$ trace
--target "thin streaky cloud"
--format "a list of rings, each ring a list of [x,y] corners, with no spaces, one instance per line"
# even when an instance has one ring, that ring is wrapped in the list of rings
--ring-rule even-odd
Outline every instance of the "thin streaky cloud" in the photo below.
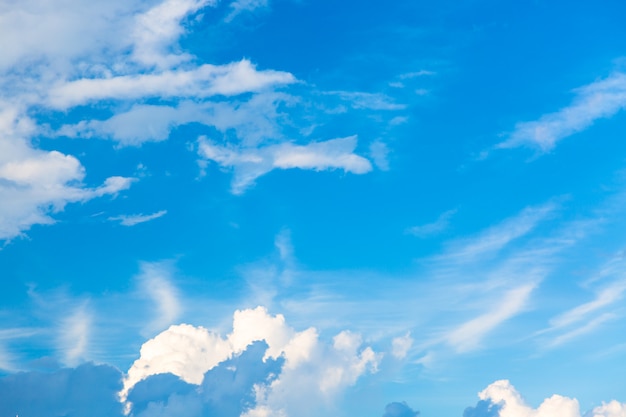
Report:
[[[626,289],[626,282],[619,282],[599,292],[594,300],[574,308],[558,316],[550,321],[553,327],[557,328],[566,326],[580,321],[590,314],[598,310],[615,303],[621,299]]]
[[[436,74],[435,72],[427,70],[421,70],[417,71],[411,72],[401,74],[398,78],[402,79],[419,78],[417,77],[427,76],[431,76]]]
[[[228,14],[224,20],[226,23],[230,22],[237,16],[243,12],[250,12],[260,8],[268,7],[268,0],[234,0],[230,5],[232,11]]]
[[[75,366],[87,358],[91,331],[93,319],[91,311],[88,308],[87,302],[83,302],[66,318],[62,322],[60,327],[59,348],[63,357],[64,363],[70,366]]]
[[[570,341],[586,334],[590,333],[604,323],[610,320],[617,318],[617,315],[613,313],[605,313],[600,316],[590,321],[583,326],[558,336],[551,341],[547,346],[551,348],[557,347],[562,345]]]
[[[327,95],[335,95],[345,101],[349,102],[353,108],[359,109],[380,110],[386,110],[388,111],[405,109],[407,105],[395,103],[392,98],[384,94],[380,93],[357,92],[351,91],[331,91],[323,93]]]
[[[28,338],[35,335],[39,334],[42,330],[37,328],[32,328],[25,327],[21,328],[12,328],[0,329],[0,340],[11,340],[15,339]]]
[[[130,215],[121,215],[107,218],[110,221],[119,221],[121,225],[128,227],[147,222],[152,220],[157,219],[167,214],[167,210],[162,210],[160,211],[146,215],[142,214]]]
[[[441,257],[448,260],[453,259],[460,262],[467,262],[475,259],[483,255],[497,252],[513,241],[526,235],[532,231],[539,223],[547,219],[557,208],[557,204],[551,202],[541,206],[529,207],[525,209],[517,215],[504,221],[499,224],[488,229],[474,238],[455,241],[451,244],[447,253]]]
[[[552,150],[560,140],[591,127],[597,120],[611,117],[626,107],[626,74],[617,72],[606,78],[592,83],[574,90],[577,95],[571,104],[553,113],[546,114],[534,121],[518,123],[513,131],[504,142],[498,144],[495,148],[512,148],[527,145],[539,148],[540,151],[545,152]]]
[[[406,229],[406,233],[422,238],[431,236],[436,235],[440,233],[445,231],[449,226],[450,220],[457,211],[458,210],[454,209],[443,212],[434,222],[412,227]]]
[[[459,352],[466,352],[477,348],[485,336],[506,321],[523,311],[532,292],[536,286],[533,282],[512,289],[503,294],[501,301],[490,310],[475,318],[464,323],[450,332],[445,336],[445,340]]]
[[[141,273],[137,278],[139,285],[139,289],[142,295],[148,297],[154,305],[154,311],[152,320],[148,323],[144,329],[144,333],[149,334],[162,330],[176,321],[182,313],[183,309],[180,299],[180,291],[172,284],[173,267],[167,262],[160,262],[148,263],[146,262],[141,264]]]
[[[123,99],[130,100],[148,97],[173,98],[192,97],[231,96],[263,90],[272,86],[290,84],[296,81],[293,75],[286,72],[271,70],[258,71],[250,61],[244,60],[224,65],[205,64],[190,70],[171,70],[155,73],[124,75],[108,78],[84,78],[73,81],[60,83],[51,89],[47,104],[52,108],[61,110],[95,101],[111,99]]]

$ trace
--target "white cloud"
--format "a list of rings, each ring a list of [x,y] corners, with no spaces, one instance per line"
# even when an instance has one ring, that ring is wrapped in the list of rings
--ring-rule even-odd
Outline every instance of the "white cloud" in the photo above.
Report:
[[[385,111],[400,110],[405,109],[406,105],[394,103],[392,98],[384,94],[380,93],[354,92],[350,91],[333,91],[324,93],[330,95],[335,95],[345,101],[349,102],[353,108],[358,109],[381,110]]]
[[[412,72],[404,73],[399,76],[400,79],[406,79],[417,78],[425,76],[431,76],[436,74],[435,72],[427,70],[421,70]]]
[[[288,361],[279,376],[268,385],[256,385],[256,406],[241,416],[245,417],[266,416],[270,417],[289,416],[315,416],[331,409],[336,396],[355,383],[363,374],[376,372],[381,355],[376,353],[369,347],[361,349],[361,337],[345,330],[334,337],[332,345],[326,345],[311,337],[306,344],[307,360],[300,361],[297,366],[288,366]]]
[[[92,325],[92,316],[89,310],[86,302],[82,302],[67,318],[63,319],[60,326],[59,345],[63,358],[63,362],[69,366],[74,366],[87,359],[87,356],[89,344],[90,332]]]
[[[150,333],[162,330],[177,320],[183,310],[179,298],[179,292],[175,286],[171,283],[172,279],[172,267],[166,262],[149,263],[145,262],[141,264],[141,271],[137,278],[141,293],[147,296],[152,300],[156,307],[157,313],[150,323],[145,327],[145,332]]]
[[[517,391],[508,380],[499,380],[488,386],[485,390],[481,391],[478,395],[481,400],[488,401],[500,407],[498,417],[582,417],[579,404],[576,399],[558,395],[554,395],[546,399],[535,409],[528,405]],[[584,415],[587,417],[626,417],[626,405],[616,401],[612,401],[596,407]]]
[[[233,332],[225,338],[204,328],[184,324],[171,327],[142,345],[141,356],[130,368],[125,383],[125,393],[139,381],[150,375],[169,372],[190,383],[199,384],[204,374],[219,363],[244,350],[252,341],[265,340],[268,344],[267,357],[275,358],[281,355],[294,337],[299,336],[293,330],[286,326],[283,315],[271,316],[262,306],[252,310],[236,310],[233,319]]]
[[[595,276],[584,284],[584,288],[591,286],[595,295],[592,300],[578,305],[550,319],[548,327],[535,333],[535,336],[551,334],[552,339],[548,341],[542,340],[541,345],[550,348],[556,347],[589,333],[595,330],[607,321],[620,317],[620,306],[618,302],[622,300],[626,289],[626,281],[623,275],[623,268],[619,267],[623,264],[623,258],[621,254],[604,264]],[[601,284],[609,280],[609,284]]]
[[[257,71],[254,65],[246,59],[224,65],[217,65],[205,64],[190,70],[168,70],[157,73],[123,75],[106,78],[84,78],[73,81],[63,82],[53,86],[49,94],[48,103],[52,108],[65,109],[90,102],[108,99],[123,100],[131,100],[150,97],[169,98],[179,98],[191,97],[202,98],[218,95],[231,96],[249,92],[260,91],[275,85],[295,83],[293,75],[285,72],[269,70]]]
[[[524,145],[529,145],[537,147],[544,152],[551,150],[560,140],[591,127],[596,120],[611,117],[626,106],[626,74],[617,72],[608,77],[576,89],[577,96],[571,104],[554,113],[544,115],[535,121],[519,123],[506,140],[498,145],[497,148],[511,148]]]
[[[15,111],[0,105],[0,161],[0,199],[3,203],[0,207],[0,240],[7,240],[19,236],[35,224],[49,224],[54,223],[51,213],[62,211],[67,203],[85,201],[108,194],[115,194],[130,187],[132,179],[120,177],[111,177],[105,180],[104,184],[96,188],[87,188],[81,183],[85,176],[85,169],[75,157],[55,151],[46,151],[35,149],[26,138],[35,133],[35,128],[31,120]]]
[[[102,107],[103,101],[114,102],[120,106],[106,107],[111,114],[106,120],[84,120],[76,124],[67,124],[58,129],[48,126],[36,127],[36,121],[19,117],[28,131],[18,139],[38,156],[36,161],[11,161],[4,174],[22,162],[39,169],[38,180],[57,180],[56,185],[45,190],[54,196],[40,197],[43,189],[33,193],[34,209],[26,210],[13,189],[0,182],[0,196],[17,208],[0,208],[0,239],[15,237],[34,224],[53,223],[48,213],[60,210],[69,202],[82,201],[128,188],[130,180],[117,177],[109,178],[101,188],[89,189],[79,184],[85,177],[84,169],[75,157],[52,151],[39,151],[29,141],[35,134],[114,139],[121,146],[138,146],[145,142],[166,140],[174,127],[195,122],[214,127],[229,141],[234,131],[240,142],[231,148],[220,141],[203,147],[208,159],[229,154],[231,164],[217,160],[222,166],[234,170],[233,192],[241,192],[257,178],[273,169],[298,168],[316,170],[338,169],[361,174],[371,170],[370,161],[354,153],[356,139],[349,138],[298,145],[284,142],[283,128],[303,133],[305,129],[289,120],[284,109],[300,99],[275,90],[298,81],[291,73],[269,69],[260,71],[247,59],[222,65],[203,64],[177,44],[194,23],[193,16],[205,8],[216,4],[215,0],[115,0],[95,6],[85,0],[59,0],[53,7],[43,0],[25,0],[0,6],[0,44],[4,53],[0,60],[0,72],[6,70],[6,77],[0,77],[0,93],[10,99],[12,108],[20,107],[18,114],[37,114],[36,108],[62,112],[81,105]],[[327,93],[351,103],[352,107],[376,110],[393,110],[405,108],[383,94],[338,91]],[[233,13],[265,7],[266,0],[237,0],[230,3]],[[385,148],[375,144],[372,149],[375,161],[381,169],[386,169]],[[145,103],[154,98],[165,100],[164,104]],[[307,115],[302,117],[308,125],[315,125]],[[127,225],[134,219],[119,218]],[[307,110],[316,106],[304,103]]]
[[[120,395],[124,401],[129,391],[135,384],[151,375],[166,373],[172,373],[188,383],[201,384],[204,373],[232,355],[232,349],[228,341],[202,327],[196,327],[186,324],[172,325],[170,328],[144,343],[141,348],[140,358],[135,361],[129,370],[124,381],[124,388]]]
[[[599,292],[594,300],[576,307],[550,320],[550,324],[554,327],[563,327],[583,320],[584,318],[598,310],[610,305],[620,300],[626,290],[626,282],[616,282]]]
[[[455,241],[450,247],[448,254],[443,256],[446,258],[450,258],[465,262],[476,259],[482,256],[494,253],[502,249],[513,241],[524,236],[532,230],[542,221],[549,217],[556,210],[557,205],[553,203],[548,203],[541,206],[529,207],[525,209],[517,215],[500,223],[482,232],[477,236],[471,239],[461,240]]]
[[[558,336],[553,339],[547,346],[551,348],[559,346],[581,336],[589,333],[593,331],[598,327],[607,321],[611,320],[616,318],[616,315],[611,313],[605,313],[587,322],[582,326],[569,331]]]
[[[388,160],[389,148],[385,142],[379,141],[375,141],[370,144],[369,150],[370,155],[376,167],[382,171],[389,171],[389,162]]]
[[[159,218],[167,214],[167,210],[162,210],[160,211],[146,215],[142,214],[132,215],[121,215],[107,218],[112,221],[119,221],[121,225],[126,226],[132,226]]]
[[[438,234],[444,231],[448,228],[451,217],[455,214],[457,210],[456,209],[443,212],[434,222],[408,228],[405,232],[415,236],[423,238]]]
[[[410,332],[408,332],[403,336],[397,337],[392,340],[392,355],[398,359],[402,359],[406,357],[407,354],[411,348],[413,344],[413,340],[410,335]]]
[[[193,109],[167,106],[147,105],[133,105],[129,111],[117,114],[106,120],[84,120],[74,125],[66,125],[60,128],[56,135],[62,136],[88,138],[109,138],[115,140],[122,146],[139,146],[145,142],[166,140],[169,136],[171,129],[178,125],[193,121],[202,117]]]
[[[134,44],[133,59],[147,66],[155,66],[159,68],[168,68],[190,58],[188,55],[179,53],[170,53],[170,47],[185,32],[181,23],[182,19],[206,6],[215,4],[214,0],[167,0],[137,16],[132,38]]]
[[[259,8],[267,7],[268,3],[268,0],[235,0],[229,5],[232,9],[231,13],[225,18],[225,21],[228,22],[232,21],[236,16],[245,11],[252,11]]]
[[[134,362],[127,374],[121,394],[122,400],[126,400],[128,394],[134,385],[152,375],[164,373],[172,373],[188,383],[198,385],[202,383],[205,373],[230,358],[243,352],[255,341],[265,341],[267,345],[263,360],[284,358],[282,369],[277,378],[265,384],[256,384],[256,405],[245,415],[306,415],[305,407],[320,406],[314,402],[330,398],[354,383],[363,373],[375,371],[380,357],[368,347],[361,350],[361,336],[348,332],[341,332],[334,339],[331,346],[320,342],[317,331],[313,328],[298,332],[287,325],[282,315],[271,316],[264,307],[254,309],[239,310],[234,313],[232,333],[225,337],[204,328],[185,324],[173,326],[145,343],[141,349],[141,357]]]
[[[255,179],[275,169],[290,169],[295,168],[319,171],[323,170],[338,169],[357,174],[363,174],[371,171],[372,167],[368,160],[354,153],[357,143],[356,136],[334,139],[322,142],[313,142],[306,145],[295,145],[291,143],[284,143],[258,148],[237,148],[233,146],[221,146],[205,138],[200,138],[198,145],[198,154],[207,160],[213,161],[226,168],[232,168],[234,172],[234,178],[232,184],[232,193],[241,194],[254,183]]]
[[[600,406],[594,408],[588,415],[588,417],[626,417],[626,404],[613,400],[608,403],[604,403]]]
[[[277,111],[278,105],[292,101],[291,97],[283,93],[271,92],[262,92],[253,95],[245,101],[223,102],[207,102],[181,101],[176,106],[137,104],[132,106],[128,111],[119,113],[105,120],[85,120],[73,125],[64,125],[55,133],[60,136],[88,138],[96,137],[115,140],[122,146],[139,146],[146,142],[167,140],[173,127],[195,122],[211,126],[224,133],[233,130],[241,141],[248,146],[255,146],[267,139],[275,140],[282,137],[279,126],[283,115]]]
[[[137,9],[142,10],[144,1],[130,0],[114,0],[96,3],[88,0],[58,0],[53,3],[43,0],[4,1],[0,7],[0,48],[3,52],[0,58],[0,71],[43,60],[57,69],[67,70],[69,62],[77,57],[89,55],[96,57],[106,50],[119,51],[129,44],[127,27],[132,25],[132,15]],[[44,70],[46,65],[42,65],[39,69]],[[94,58],[96,64],[100,59]]]
[[[459,352],[465,352],[475,349],[479,346],[482,339],[490,332],[503,323],[521,312],[525,307],[529,297],[535,286],[534,284],[526,284],[510,290],[503,294],[501,301],[486,312],[479,316],[471,320],[464,323],[446,335],[446,341]]]

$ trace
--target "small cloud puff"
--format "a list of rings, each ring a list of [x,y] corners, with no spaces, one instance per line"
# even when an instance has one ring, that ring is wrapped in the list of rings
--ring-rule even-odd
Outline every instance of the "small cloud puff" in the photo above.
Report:
[[[392,341],[392,354],[395,358],[400,359],[405,358],[408,352],[413,344],[413,340],[410,335],[410,332],[408,332],[403,336],[394,338]]]

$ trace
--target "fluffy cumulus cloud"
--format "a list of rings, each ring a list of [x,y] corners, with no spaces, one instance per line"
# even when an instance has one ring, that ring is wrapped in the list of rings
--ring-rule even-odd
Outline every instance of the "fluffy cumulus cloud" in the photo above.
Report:
[[[261,342],[253,342],[242,353],[222,362],[205,373],[200,384],[190,384],[171,374],[153,375],[135,385],[130,393],[129,398],[133,405],[132,415],[137,417],[170,416],[238,416],[254,403],[254,385],[266,383],[274,378],[280,371],[282,359],[274,359],[262,360],[268,345]]]
[[[392,355],[398,359],[402,359],[406,357],[413,344],[413,340],[410,335],[410,331],[403,336],[397,337],[392,340]]]
[[[465,410],[464,417],[551,417],[555,416],[564,417],[580,417],[584,416],[593,417],[626,417],[626,405],[615,401],[603,404],[594,408],[590,411],[582,414],[577,400],[559,395],[554,395],[546,399],[536,408],[529,406],[508,380],[500,380],[493,383],[478,394],[480,399],[476,407],[471,407]]]
[[[126,415],[137,417],[173,416],[200,417],[210,415],[219,417],[256,416],[312,416],[331,412],[344,392],[365,375],[376,372],[382,356],[363,344],[360,335],[347,331],[340,332],[329,340],[321,340],[315,327],[297,331],[288,325],[282,315],[270,315],[264,307],[234,312],[232,332],[224,336],[214,331],[186,324],[175,325],[142,344],[139,357],[125,374],[110,366],[84,363],[74,368],[59,369],[55,360],[42,367],[47,372],[31,371],[0,377],[0,415],[40,416],[61,415],[74,417],[93,416],[112,417]],[[387,410],[390,416],[416,416],[415,412],[401,405],[389,405]],[[72,360],[79,357],[84,348],[77,333]],[[82,332],[82,325],[77,325],[78,332]]]
[[[235,311],[232,332],[224,337],[207,329],[184,324],[173,326],[145,343],[141,349],[141,355],[129,369],[120,395],[130,408],[137,400],[136,390],[154,380],[155,375],[171,374],[186,384],[197,386],[201,392],[206,386],[216,386],[215,375],[225,375],[227,381],[235,377],[226,371],[230,369],[241,369],[243,363],[251,367],[270,367],[272,371],[264,372],[262,377],[257,373],[245,386],[247,390],[236,398],[249,398],[243,414],[249,416],[310,415],[326,406],[330,407],[336,395],[355,383],[362,375],[376,371],[381,356],[368,347],[363,348],[360,336],[349,332],[342,332],[335,336],[330,344],[320,341],[316,330],[311,328],[298,332],[287,325],[282,315],[271,316],[263,307],[252,309]],[[202,410],[207,405],[206,401],[184,394],[177,394],[168,399],[168,409],[184,406],[194,410]],[[249,350],[251,345],[256,346],[253,353],[243,354]],[[186,390],[187,385],[177,383],[182,390]],[[164,383],[171,383],[172,379],[166,379]],[[147,410],[149,405],[140,406]],[[138,412],[134,404],[132,409]]]

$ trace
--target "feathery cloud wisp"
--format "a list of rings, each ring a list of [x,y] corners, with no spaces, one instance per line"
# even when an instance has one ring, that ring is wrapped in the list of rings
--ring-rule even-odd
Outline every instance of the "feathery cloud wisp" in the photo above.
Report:
[[[560,140],[589,128],[593,123],[599,119],[611,117],[626,107],[626,73],[616,72],[607,78],[592,83],[574,90],[577,95],[573,102],[569,105],[556,112],[544,115],[535,121],[518,123],[514,130],[505,141],[497,145],[496,148],[512,148],[525,145],[535,146],[544,153],[553,149]]]
[[[137,224],[144,223],[161,217],[167,214],[167,210],[163,210],[147,215],[142,214],[132,215],[122,215],[110,217],[109,216],[108,220],[113,221],[119,221],[121,225],[126,226],[133,226]]]

